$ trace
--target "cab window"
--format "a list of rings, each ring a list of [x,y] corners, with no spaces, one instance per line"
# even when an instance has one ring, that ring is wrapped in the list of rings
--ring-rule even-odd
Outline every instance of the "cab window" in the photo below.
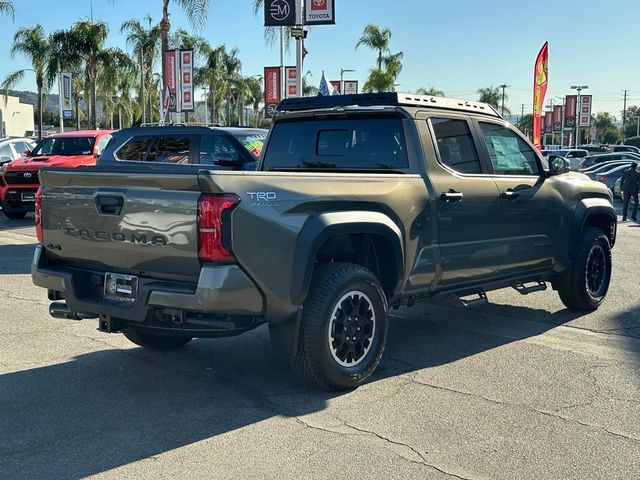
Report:
[[[468,124],[466,120],[439,118],[431,118],[430,120],[437,142],[437,146],[441,163],[453,170],[459,173],[468,174],[478,174],[482,173],[480,161]]]
[[[479,122],[481,132],[484,139],[495,174],[500,175],[538,175],[540,173],[536,155],[532,148],[522,139],[516,134],[510,130],[500,125],[489,123]]]

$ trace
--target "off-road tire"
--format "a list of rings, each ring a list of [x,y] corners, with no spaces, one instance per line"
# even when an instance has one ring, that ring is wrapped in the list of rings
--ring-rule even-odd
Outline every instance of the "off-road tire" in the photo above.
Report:
[[[379,363],[386,345],[388,317],[387,299],[378,279],[371,271],[360,265],[348,263],[328,263],[317,267],[313,277],[309,294],[304,304],[297,352],[291,359],[293,368],[301,379],[311,385],[329,390],[344,390],[356,388],[367,380]],[[370,323],[360,329],[373,331],[370,341],[364,340],[360,345],[361,355],[353,366],[341,365],[338,356],[340,349],[332,345],[330,326],[347,320],[338,320],[338,315],[345,315],[341,308],[348,301],[354,301],[366,311],[360,318],[361,322],[366,315],[372,315],[373,325],[369,327]],[[359,330],[357,334],[359,340],[364,332]],[[353,311],[355,320],[358,321],[358,313]],[[350,358],[345,358],[342,362],[348,362]]]
[[[565,306],[570,309],[580,311],[595,311],[604,300],[609,287],[611,276],[611,248],[608,238],[602,230],[596,227],[585,227],[571,267],[560,280],[558,291],[560,298]],[[589,259],[596,253],[599,257],[602,252],[604,269],[601,287],[595,292],[590,291],[588,284],[588,262],[593,261]]]
[[[9,207],[4,207],[3,205],[3,209],[2,209],[4,214],[8,219],[15,220],[23,219],[26,215],[27,213],[26,211],[18,210],[14,210]]]
[[[179,348],[192,340],[192,337],[178,336],[173,336],[158,334],[141,329],[137,329],[133,327],[128,327],[122,332],[127,339],[136,344],[143,347],[155,350],[169,350]]]

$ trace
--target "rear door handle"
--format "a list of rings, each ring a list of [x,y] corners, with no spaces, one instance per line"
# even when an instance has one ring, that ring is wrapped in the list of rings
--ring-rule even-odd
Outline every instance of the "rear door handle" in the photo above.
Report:
[[[463,193],[462,192],[458,192],[452,189],[450,189],[446,192],[442,193],[440,197],[444,202],[451,203],[462,201],[463,197]]]
[[[117,195],[97,195],[95,199],[96,207],[99,214],[108,215],[120,215],[124,202],[124,197]]]
[[[514,200],[518,198],[519,198],[520,194],[516,191],[513,190],[509,188],[501,193],[501,198],[505,200]]]

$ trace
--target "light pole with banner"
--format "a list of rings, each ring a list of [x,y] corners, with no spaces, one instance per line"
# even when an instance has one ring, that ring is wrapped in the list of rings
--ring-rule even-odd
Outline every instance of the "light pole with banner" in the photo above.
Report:
[[[581,91],[585,89],[589,89],[587,85],[578,85],[569,87],[573,90],[577,90],[577,99],[576,129],[575,148],[579,148],[580,136],[580,124],[581,102]]]
[[[355,72],[355,70],[351,69],[345,69],[341,68],[340,73],[340,93],[343,94],[345,93],[344,84],[344,73],[351,72]]]

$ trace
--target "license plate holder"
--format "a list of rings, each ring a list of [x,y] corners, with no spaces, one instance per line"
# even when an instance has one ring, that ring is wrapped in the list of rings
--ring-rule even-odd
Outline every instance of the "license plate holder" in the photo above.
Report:
[[[21,196],[21,200],[24,202],[35,202],[35,193],[22,193]]]
[[[122,302],[134,302],[137,300],[138,290],[138,276],[130,275],[108,272],[106,272],[104,280],[104,295],[106,299]]]

